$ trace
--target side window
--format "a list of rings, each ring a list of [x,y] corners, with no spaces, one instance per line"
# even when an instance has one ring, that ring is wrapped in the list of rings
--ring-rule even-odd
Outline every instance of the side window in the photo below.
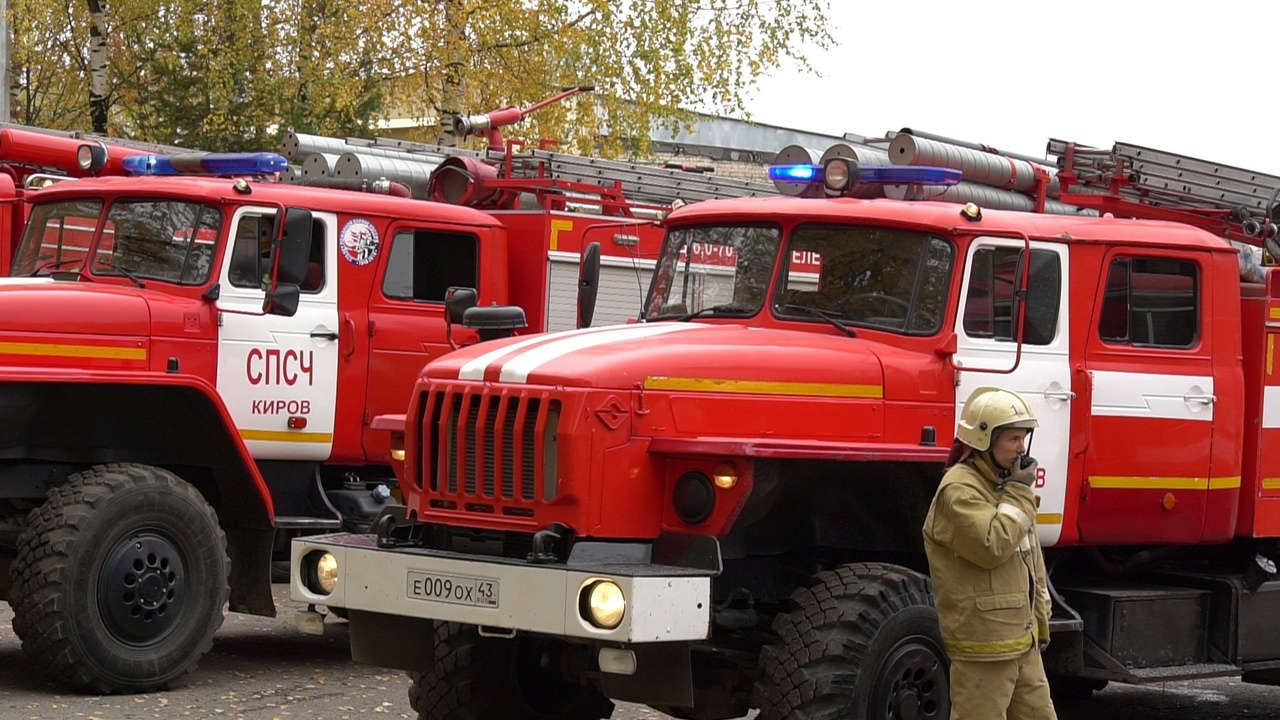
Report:
[[[81,200],[53,203],[42,203],[34,206],[15,257],[11,273],[16,276],[76,269],[84,267],[103,206],[101,200]]]
[[[242,216],[236,228],[228,271],[228,279],[234,287],[262,289],[270,270],[271,252],[275,217],[247,214]],[[303,292],[315,293],[323,289],[325,274],[325,226],[321,220],[315,219],[312,228],[312,240],[308,270],[300,289]]]
[[[228,269],[228,279],[234,287],[261,289],[263,276],[269,271],[267,264],[270,255],[272,238],[271,233],[273,218],[263,216],[246,214],[241,217],[235,229],[232,251]]]
[[[443,302],[447,289],[453,286],[477,288],[478,284],[478,240],[474,235],[423,230],[403,230],[393,235],[382,286],[383,294],[389,298],[431,302]]]
[[[1016,248],[985,248],[977,251],[973,257],[963,320],[963,329],[970,337],[984,337],[1007,341],[1014,341],[1013,326],[1018,313],[1024,313],[1022,342],[1033,345],[1048,345],[1056,338],[1061,296],[1061,272],[1060,257],[1057,253],[1041,250],[1032,250],[1024,312],[1020,310],[1015,291],[1022,277],[1024,251]]]
[[[1153,258],[1116,258],[1108,269],[1107,280],[1099,325],[1099,335],[1104,341],[1151,347],[1186,348],[1194,344],[1199,334],[1198,274],[1194,263],[1180,260]]]

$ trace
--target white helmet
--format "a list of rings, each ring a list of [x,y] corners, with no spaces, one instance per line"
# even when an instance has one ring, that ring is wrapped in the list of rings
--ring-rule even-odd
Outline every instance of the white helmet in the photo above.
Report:
[[[992,439],[998,430],[1006,428],[1023,428],[1032,429],[1038,427],[1038,423],[1025,400],[1015,392],[992,386],[985,386],[974,389],[966,402],[957,426],[956,437],[965,444],[979,451],[989,450]]]

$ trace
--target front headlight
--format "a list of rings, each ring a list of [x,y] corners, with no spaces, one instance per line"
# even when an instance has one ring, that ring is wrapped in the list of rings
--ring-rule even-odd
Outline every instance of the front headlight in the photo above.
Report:
[[[310,554],[304,563],[305,573],[304,580],[308,589],[317,594],[328,595],[332,593],[337,585],[339,577],[339,565],[336,557],[328,552],[318,551]]]
[[[390,455],[393,460],[398,462],[402,462],[406,459],[405,442],[405,437],[403,433],[392,433],[390,440]]]
[[[626,601],[621,588],[611,580],[596,580],[585,585],[580,594],[580,615],[597,628],[609,630],[617,628],[621,623],[625,615]]]

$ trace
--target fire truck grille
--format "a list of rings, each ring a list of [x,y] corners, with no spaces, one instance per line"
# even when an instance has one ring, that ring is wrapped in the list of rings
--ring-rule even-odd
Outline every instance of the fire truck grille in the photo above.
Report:
[[[548,399],[546,391],[532,389],[476,388],[468,386],[433,388],[427,402],[431,419],[424,429],[423,445],[431,451],[425,466],[428,475],[425,489],[431,493],[432,507],[531,517],[529,503],[554,498],[555,478],[550,478],[550,493],[547,489],[547,468],[554,474],[555,437],[560,402]]]

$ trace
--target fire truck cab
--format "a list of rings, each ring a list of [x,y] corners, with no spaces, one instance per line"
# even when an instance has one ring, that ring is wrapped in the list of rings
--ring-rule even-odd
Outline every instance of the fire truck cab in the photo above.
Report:
[[[1037,531],[1053,571],[1053,641],[1044,659],[1059,693],[1086,693],[1110,681],[1141,682],[1232,674],[1260,683],[1280,680],[1280,586],[1272,560],[1280,527],[1280,466],[1264,451],[1276,431],[1274,345],[1280,317],[1280,274],[1242,283],[1243,256],[1223,238],[1186,222],[999,211],[973,205],[855,198],[829,182],[823,197],[722,200],[693,204],[671,214],[641,323],[481,343],[434,360],[414,387],[405,429],[404,504],[374,522],[375,534],[302,538],[293,544],[292,597],[346,610],[355,659],[413,672],[410,702],[423,719],[460,707],[484,717],[608,718],[612,699],[645,703],[683,718],[737,718],[757,707],[766,720],[829,712],[860,718],[948,717],[948,661],[937,628],[920,533],[964,399],[979,385],[1001,385],[1024,395],[1039,421],[1030,452],[1039,459]]]

